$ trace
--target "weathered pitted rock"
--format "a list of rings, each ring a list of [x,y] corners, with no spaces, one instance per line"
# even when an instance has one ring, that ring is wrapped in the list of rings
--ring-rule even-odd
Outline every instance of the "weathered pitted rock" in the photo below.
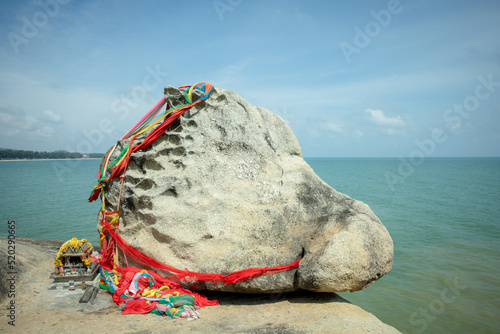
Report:
[[[300,147],[292,131],[280,117],[265,109],[253,106],[234,92],[216,88],[206,101],[194,107],[183,116],[163,135],[147,149],[133,154],[125,176],[120,207],[120,235],[135,247],[158,260],[181,269],[187,268],[192,271],[223,274],[250,267],[269,267],[287,264],[303,257],[298,269],[251,279],[234,285],[199,283],[196,288],[203,289],[246,292],[280,292],[304,289],[320,292],[354,291],[362,289],[388,272],[392,268],[393,250],[392,239],[383,225],[367,205],[338,192],[321,180],[302,158]],[[117,178],[109,183],[106,193],[108,209],[116,209],[121,180]],[[170,86],[165,89],[166,98],[171,106],[185,103],[182,92]]]

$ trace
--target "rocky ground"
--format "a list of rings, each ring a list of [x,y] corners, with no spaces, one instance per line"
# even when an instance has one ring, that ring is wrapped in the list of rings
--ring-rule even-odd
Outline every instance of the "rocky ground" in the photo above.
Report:
[[[189,321],[182,319],[173,320],[155,315],[122,315],[113,302],[110,295],[100,291],[93,304],[83,304],[77,303],[84,292],[80,289],[69,291],[62,286],[54,290],[49,289],[54,286],[49,277],[53,269],[52,261],[61,242],[27,239],[16,239],[16,258],[15,297],[9,297],[9,290],[13,288],[9,283],[10,276],[8,266],[7,239],[0,238],[0,277],[1,284],[0,332],[11,333],[67,333],[74,331],[81,333],[159,333],[167,332],[188,333],[399,333],[396,329],[383,323],[373,315],[352,304],[334,293],[322,294],[307,292],[251,295],[207,292],[209,298],[219,300],[220,305],[215,307],[206,307],[199,310],[200,319]],[[15,326],[9,325],[10,306],[15,301]]]

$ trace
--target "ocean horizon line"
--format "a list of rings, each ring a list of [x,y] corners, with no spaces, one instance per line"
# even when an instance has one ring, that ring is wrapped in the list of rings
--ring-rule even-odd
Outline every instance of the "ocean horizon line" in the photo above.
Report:
[[[415,158],[426,159],[492,159],[496,159],[500,158],[500,156],[443,156],[421,157],[399,156],[395,157],[387,156],[375,157],[377,156],[357,156],[353,157],[345,156],[326,157],[308,156],[303,156],[304,159],[402,159],[411,159]]]

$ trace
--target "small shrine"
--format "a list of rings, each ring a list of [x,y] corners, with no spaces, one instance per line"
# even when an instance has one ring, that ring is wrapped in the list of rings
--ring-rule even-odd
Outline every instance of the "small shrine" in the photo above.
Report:
[[[97,274],[98,265],[91,262],[91,256],[94,251],[93,246],[85,239],[80,240],[73,238],[63,244],[60,248],[54,260],[55,268],[54,272],[50,277],[56,281],[60,281],[79,280],[84,281],[92,280]]]

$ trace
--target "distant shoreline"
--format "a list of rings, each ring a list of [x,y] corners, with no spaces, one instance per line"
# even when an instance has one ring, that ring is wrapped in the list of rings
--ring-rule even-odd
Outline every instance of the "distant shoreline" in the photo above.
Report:
[[[44,161],[51,160],[55,161],[62,160],[99,160],[103,158],[47,158],[45,159],[0,159],[0,162],[5,161]]]

